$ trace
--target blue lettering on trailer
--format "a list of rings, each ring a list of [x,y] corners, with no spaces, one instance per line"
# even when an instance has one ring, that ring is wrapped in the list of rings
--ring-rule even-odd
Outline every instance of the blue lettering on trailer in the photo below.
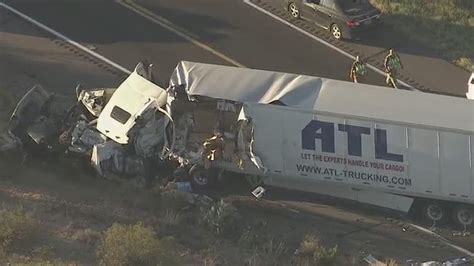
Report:
[[[316,140],[319,140],[322,152],[335,153],[335,128],[334,123],[316,120],[311,120],[301,132],[302,142],[302,148],[306,150],[316,150]],[[338,130],[347,133],[348,149],[348,154],[354,156],[362,156],[362,134],[369,135],[371,134],[371,128],[351,125],[343,124],[338,124]],[[375,129],[374,135],[375,153],[375,158],[390,161],[403,162],[403,155],[399,154],[391,153],[388,150],[387,137],[387,131],[383,129]]]

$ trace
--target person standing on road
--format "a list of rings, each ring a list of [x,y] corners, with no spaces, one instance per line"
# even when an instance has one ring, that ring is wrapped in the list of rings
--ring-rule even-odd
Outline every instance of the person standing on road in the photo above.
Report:
[[[387,75],[386,78],[386,82],[388,86],[396,88],[397,74],[398,71],[403,68],[400,58],[394,51],[393,48],[390,48],[388,53],[384,60],[384,68]]]
[[[360,59],[359,55],[357,55],[355,60],[352,65],[351,68],[349,76],[351,80],[355,83],[358,83],[359,77],[361,77],[366,74],[366,70],[365,65]]]

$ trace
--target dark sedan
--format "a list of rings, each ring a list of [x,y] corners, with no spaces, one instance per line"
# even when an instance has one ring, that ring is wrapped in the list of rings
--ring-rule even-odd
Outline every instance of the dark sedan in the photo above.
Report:
[[[329,31],[334,38],[338,39],[345,38],[349,39],[354,38],[360,33],[380,23],[381,12],[366,0],[284,0],[284,7],[290,14],[293,18],[299,18],[313,22],[317,25]]]

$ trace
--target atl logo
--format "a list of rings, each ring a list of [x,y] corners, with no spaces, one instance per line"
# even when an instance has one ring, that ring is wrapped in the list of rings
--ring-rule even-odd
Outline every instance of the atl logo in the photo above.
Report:
[[[321,144],[321,148],[322,152],[335,153],[335,123],[316,120],[312,120],[301,132],[302,138],[302,148],[306,150],[316,150],[316,140],[319,140]],[[371,135],[371,128],[345,124],[337,124],[339,131],[347,133],[348,154],[352,156],[362,156],[362,135]],[[382,129],[375,129],[374,136],[375,158],[390,161],[403,162],[403,155],[388,152],[387,143],[387,131]]]

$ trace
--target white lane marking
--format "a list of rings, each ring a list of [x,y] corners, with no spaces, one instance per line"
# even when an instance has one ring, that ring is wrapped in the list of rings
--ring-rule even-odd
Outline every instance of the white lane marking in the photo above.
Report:
[[[47,26],[30,17],[11,7],[4,3],[0,3],[0,6],[5,8],[11,12],[26,20],[40,28],[59,38],[68,43],[83,51],[100,60],[106,63],[127,74],[131,74],[131,71],[120,65],[101,55],[97,53],[92,51],[83,45],[74,41],[66,36]]]
[[[451,243],[446,239],[438,234],[435,233],[427,229],[417,225],[409,223],[409,225],[416,229],[420,231],[431,235],[437,238],[444,243],[449,246],[471,257],[474,257],[474,253],[470,251],[458,246]]]
[[[251,2],[251,0],[243,0],[244,3],[271,17],[288,26],[311,38],[332,49],[336,51],[353,60],[355,60],[355,56],[348,53],[326,41],[300,28],[281,18],[266,10]],[[367,66],[374,71],[384,76],[386,76],[385,72],[372,65],[367,63]],[[414,87],[400,80],[398,80],[399,83],[411,89],[416,90]]]
[[[171,22],[160,16],[137,4],[132,1],[122,0],[116,0],[117,3],[134,12],[155,23],[186,40],[203,49],[230,63],[235,66],[241,67],[245,67],[245,66],[220,52],[199,41],[188,33],[183,31],[177,26]]]

